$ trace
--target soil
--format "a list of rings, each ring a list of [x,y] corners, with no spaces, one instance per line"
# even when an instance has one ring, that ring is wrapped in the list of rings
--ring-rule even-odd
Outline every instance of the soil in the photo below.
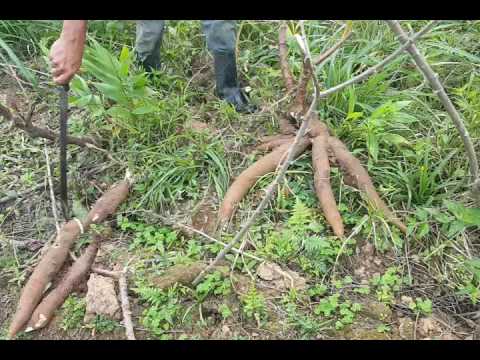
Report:
[[[279,311],[272,301],[288,291],[284,281],[274,283],[254,275],[254,279],[244,274],[234,273],[234,293],[222,299],[207,299],[196,311],[194,319],[202,317],[208,326],[179,329],[171,332],[172,337],[177,338],[181,336],[206,339],[229,339],[241,337],[251,339],[286,339],[295,337],[286,326],[285,316]],[[39,250],[48,240],[49,236],[55,232],[55,228],[51,213],[48,188],[42,188],[24,198],[20,198],[0,208],[4,217],[1,224],[0,241],[0,258],[11,255],[13,241],[24,245],[21,262],[26,265],[19,266],[20,274],[0,272],[0,331],[4,331],[15,310],[21,285],[29,275],[38,255]],[[333,331],[317,338],[354,339],[458,339],[473,338],[471,330],[454,321],[436,320],[448,315],[440,314],[418,321],[407,316],[396,308],[392,309],[376,301],[363,299],[363,310],[353,324],[340,331]],[[60,310],[48,326],[36,332],[24,334],[21,338],[60,340],[58,339],[105,340],[125,339],[124,328],[118,327],[114,332],[105,334],[97,333],[85,328],[65,331],[60,328],[62,314]],[[378,273],[383,273],[388,262],[385,257],[375,253],[370,244],[363,244],[350,261],[355,279],[360,283]],[[268,321],[260,327],[254,322],[245,320],[241,312],[240,299],[248,290],[253,280],[267,301]],[[114,231],[109,240],[102,243],[95,266],[111,269],[117,264],[123,264],[128,258],[128,242],[123,235]],[[208,234],[214,231],[216,217],[215,202],[207,195],[190,219],[193,227]],[[135,297],[131,297],[132,314],[137,339],[148,339],[152,336],[140,326],[140,319],[145,307],[139,303]],[[29,156],[16,157],[7,151],[0,153],[4,157],[9,156],[16,166],[34,167],[39,165]],[[1,145],[14,150],[22,142],[25,135],[12,129],[12,136]],[[199,71],[195,86],[208,86],[205,78],[210,77],[212,69],[208,67],[200,71],[201,66],[196,64],[194,73]],[[219,311],[220,304],[227,304],[234,314],[230,320],[222,320]],[[43,146],[43,141],[37,139],[28,146],[40,157]],[[86,282],[76,289],[76,294],[81,297],[86,296]],[[14,86],[0,79],[0,95],[4,94],[6,88]],[[386,323],[392,330],[387,333],[380,333],[377,327]],[[9,124],[0,123],[0,132],[6,133]],[[193,276],[188,274],[182,282],[187,283]],[[40,124],[46,120],[43,115],[39,115]],[[57,279],[67,270],[64,265]],[[13,172],[10,176],[18,179],[20,175]],[[292,269],[281,269],[288,272]],[[301,273],[294,276],[302,277]]]

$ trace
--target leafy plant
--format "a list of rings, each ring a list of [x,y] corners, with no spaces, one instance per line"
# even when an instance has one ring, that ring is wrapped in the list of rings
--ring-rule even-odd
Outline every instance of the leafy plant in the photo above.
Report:
[[[417,314],[428,315],[432,314],[432,301],[429,299],[416,298],[414,302],[413,300],[409,305],[409,308]]]
[[[173,246],[178,240],[176,232],[171,230],[167,228],[162,228],[151,226],[145,226],[139,225],[136,229],[135,237],[133,242],[130,246],[131,249],[137,249],[143,247],[156,251],[162,254],[167,250]]]
[[[378,301],[383,302],[387,304],[393,304],[395,294],[400,290],[403,283],[403,279],[398,273],[399,269],[396,267],[389,267],[383,275],[377,275],[372,278],[370,282],[375,288]]]
[[[66,300],[62,306],[63,315],[61,324],[60,328],[66,331],[67,330],[81,328],[82,326],[86,310],[86,304],[85,299],[75,297],[74,295],[70,295]]]
[[[145,302],[149,305],[144,311],[142,315],[141,322],[150,332],[161,339],[169,339],[168,331],[174,326],[180,315],[182,307],[179,301],[179,289],[175,286],[163,291],[156,288],[141,285],[133,290],[140,296],[141,301]]]
[[[475,306],[480,298],[480,258],[475,258],[465,261],[465,268],[469,275],[463,282],[463,283],[459,285],[459,289],[458,293],[461,295],[467,295]]]
[[[230,294],[231,290],[231,285],[228,278],[224,278],[220,271],[215,271],[215,272],[206,276],[202,282],[197,285],[196,289],[196,293],[198,297],[199,301],[203,301],[205,298],[211,294],[218,295],[226,295]]]
[[[259,324],[263,320],[265,320],[267,316],[267,312],[266,303],[264,298],[261,294],[257,292],[256,288],[252,285],[246,295],[241,298],[243,306],[242,310],[244,314],[249,318],[254,318]]]
[[[233,316],[233,313],[229,307],[225,304],[221,304],[219,307],[219,311],[221,315],[224,320]]]
[[[101,315],[96,315],[94,319],[86,326],[88,328],[95,329],[95,331],[102,334],[106,333],[110,333],[116,330],[119,326],[118,322]]]
[[[353,303],[349,300],[341,301],[340,298],[340,294],[336,293],[326,298],[320,300],[320,302],[314,309],[314,313],[318,315],[322,315],[323,317],[332,318],[334,317],[338,320],[335,321],[335,328],[338,330],[342,329],[345,326],[353,323],[355,316],[362,308],[361,304],[357,303]]]

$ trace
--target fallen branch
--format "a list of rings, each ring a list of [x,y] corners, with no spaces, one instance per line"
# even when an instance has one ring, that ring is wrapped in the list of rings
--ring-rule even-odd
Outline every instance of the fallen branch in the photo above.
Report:
[[[114,213],[119,205],[125,200],[128,195],[129,189],[133,182],[128,171],[126,178],[106,192],[96,202],[84,220],[73,219],[62,226],[56,238],[55,242],[45,253],[33,272],[23,289],[20,297],[17,309],[10,326],[8,333],[9,338],[14,337],[26,324],[39,302],[47,286],[63,265],[73,244],[80,234],[86,232],[92,224],[99,224],[106,218]]]
[[[280,26],[279,33],[279,54],[280,64],[282,75],[287,91],[293,91],[295,84],[290,68],[288,64],[288,51],[286,42],[287,34],[287,28],[288,30],[287,23],[283,22]]]
[[[346,24],[347,28],[341,38],[336,44],[326,51],[318,56],[313,62],[314,66],[319,66],[323,64],[329,58],[344,44],[344,42],[350,38],[352,34],[352,27],[347,25]]]
[[[119,285],[119,289],[123,319],[127,340],[136,340],[134,334],[133,325],[128,294],[128,283],[127,278],[128,268],[128,264],[120,271],[111,271],[99,268],[93,267],[91,269],[92,272],[105,276],[110,277],[118,281]]]
[[[319,99],[325,98],[349,86],[362,81],[366,79],[370,76],[377,73],[403,53],[403,51],[415,41],[427,33],[438,21],[432,21],[423,28],[396,50],[379,63],[373,66],[356,76],[342,83],[328,89],[318,94]]]
[[[125,268],[120,274],[118,278],[119,288],[120,295],[124,327],[125,325],[126,336],[128,340],[135,340],[135,336],[134,332],[129,300],[128,295],[127,269],[127,268]]]
[[[193,280],[197,277],[209,266],[203,261],[198,261],[193,263],[184,265],[185,264],[178,264],[171,267],[166,270],[162,275],[158,276],[153,276],[148,280],[152,282],[156,289],[162,290],[166,289],[178,283],[187,286],[196,285]],[[217,264],[212,266],[215,270],[219,270],[225,274],[228,274],[228,267],[222,266]]]
[[[44,145],[44,152],[46,161],[47,173],[47,177],[49,186],[52,211],[54,218],[57,234],[60,232],[59,222],[58,221],[57,210],[54,192],[53,188],[53,184],[50,166],[50,162],[47,147],[45,143]]]
[[[35,138],[44,138],[53,141],[57,141],[58,137],[58,134],[48,128],[44,128],[33,125],[31,121],[31,115],[26,117],[23,120],[19,117],[13,115],[9,108],[1,104],[0,105],[0,116],[2,116],[9,121],[13,123],[15,127],[25,131],[30,137]],[[100,146],[97,141],[92,138],[88,137],[77,137],[67,136],[67,144],[74,144],[83,147],[88,147],[88,145],[92,145],[96,148],[99,148]]]
[[[41,189],[45,189],[45,184],[38,184],[32,188],[25,191],[6,196],[0,199],[0,205],[2,205],[5,203],[9,202],[18,198],[23,197],[31,193]]]
[[[437,95],[461,136],[466,152],[469,163],[472,182],[476,182],[475,190],[478,195],[480,191],[479,166],[475,150],[467,129],[459,113],[448,96],[437,74],[433,70],[426,60],[424,56],[420,53],[413,40],[409,42],[407,34],[406,34],[397,20],[386,20],[390,28],[396,35],[399,41],[406,47],[406,51],[411,55],[418,70],[423,74],[430,84],[433,89],[435,94]]]
[[[180,223],[176,225],[179,226],[190,231],[192,231],[204,237],[210,241],[225,246],[227,246],[227,244],[214,238],[203,232],[194,228]],[[253,259],[262,262],[267,260],[265,260],[260,258],[233,247],[232,251],[236,253]]]

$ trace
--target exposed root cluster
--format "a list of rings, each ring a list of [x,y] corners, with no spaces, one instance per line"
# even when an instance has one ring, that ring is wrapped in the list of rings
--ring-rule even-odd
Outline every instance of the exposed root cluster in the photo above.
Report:
[[[313,111],[307,120],[303,118],[307,112],[307,84],[314,75],[305,62],[300,80],[296,83],[289,68],[287,58],[288,52],[286,46],[286,26],[282,24],[279,34],[279,43],[280,65],[285,86],[288,92],[292,92],[296,89],[294,98],[286,112],[280,115],[280,134],[263,138],[261,144],[257,145],[257,150],[270,151],[245,170],[237,177],[228,190],[220,207],[218,215],[219,224],[224,224],[230,220],[237,206],[253,186],[259,178],[274,171],[281,165],[298,129],[299,120],[308,121],[308,129],[294,155],[297,158],[309,148],[311,149],[315,190],[322,210],[335,235],[341,237],[345,234],[344,225],[336,203],[330,182],[330,166],[339,167],[345,175],[346,183],[356,188],[362,192],[374,207],[382,212],[386,219],[405,233],[407,228],[393,213],[379,196],[368,173],[359,160],[350,152],[342,141],[330,133],[327,127]],[[324,62],[328,56],[320,56]],[[335,52],[330,50],[326,53],[330,55]],[[335,50],[340,48],[337,42]]]
[[[92,224],[99,224],[115,212],[121,203],[127,198],[132,182],[128,176],[123,180],[103,194],[95,203],[84,220],[72,219],[63,225],[57,235],[55,242],[45,253],[36,267],[22,290],[16,311],[9,328],[8,334],[11,339],[28,324],[30,330],[38,329],[44,327],[53,316],[55,310],[60,307],[76,285],[87,275],[95,258],[98,248],[98,240],[88,246],[84,254],[76,260],[58,286],[42,299],[45,291],[65,262],[74,243],[82,233],[87,232]]]

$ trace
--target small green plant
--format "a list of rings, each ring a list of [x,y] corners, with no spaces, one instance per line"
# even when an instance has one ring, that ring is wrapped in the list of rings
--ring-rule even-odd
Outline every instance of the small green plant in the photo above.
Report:
[[[212,294],[215,295],[221,295],[225,296],[231,293],[231,285],[228,278],[224,278],[224,277],[220,271],[215,271],[214,273],[208,274],[202,282],[197,285],[196,289],[196,293],[199,301],[203,301],[207,297]]]
[[[316,297],[320,297],[326,294],[328,290],[328,288],[326,285],[320,284],[316,284],[308,289],[307,292],[309,296],[313,298]]]
[[[169,250],[178,240],[176,232],[171,230],[171,229],[142,224],[136,224],[128,222],[128,220],[124,220],[120,225],[122,230],[133,229],[135,232],[135,237],[129,249],[135,249],[144,248],[164,254],[166,250]]]
[[[255,287],[253,285],[244,297],[242,297],[243,311],[247,318],[254,318],[257,322],[259,324],[267,318],[267,311],[265,299],[262,294],[258,293]]]
[[[413,300],[409,305],[409,308],[417,314],[420,315],[430,315],[432,312],[432,301],[429,299],[416,298],[414,302]]]
[[[403,279],[398,273],[399,269],[396,267],[389,267],[383,275],[377,275],[371,280],[371,284],[375,287],[378,301],[388,304],[393,304],[395,294],[400,290],[403,283]]]
[[[86,327],[91,329],[95,329],[96,332],[101,333],[101,334],[114,332],[119,326],[118,322],[101,315],[96,315],[94,319],[88,324],[87,323]]]
[[[233,313],[229,307],[225,304],[221,304],[218,309],[223,319],[224,320],[225,320],[233,316]]]
[[[332,320],[328,320],[324,322],[320,322],[316,317],[304,313],[298,309],[298,305],[296,303],[288,302],[286,305],[286,311],[288,315],[288,324],[296,330],[301,338],[310,338],[318,336],[320,332],[328,327]]]
[[[377,326],[376,331],[380,333],[387,333],[391,331],[391,327],[385,324],[381,324]]]
[[[168,333],[175,325],[181,314],[182,307],[179,302],[179,297],[182,292],[176,285],[164,291],[155,288],[142,285],[133,290],[140,296],[141,301],[145,302],[149,305],[144,311],[142,315],[141,322],[152,334],[161,339],[168,339],[171,337]]]
[[[85,299],[70,295],[63,304],[62,308],[63,314],[63,318],[61,323],[60,328],[66,331],[66,330],[77,329],[82,327],[83,321],[85,315],[86,309],[86,304]]]
[[[336,293],[326,298],[322,299],[318,305],[314,308],[314,312],[316,315],[320,315],[327,318],[336,318],[335,325],[336,330],[340,330],[347,325],[353,323],[355,316],[362,308],[361,304],[357,303],[353,303],[349,300],[341,301],[340,294]]]
[[[480,258],[473,258],[465,261],[464,268],[467,277],[463,280],[462,284],[458,285],[459,291],[458,290],[459,295],[467,295],[475,306],[480,298]]]
[[[361,285],[361,286],[354,288],[353,291],[360,294],[365,295],[371,294],[370,293],[370,287],[367,285]]]

